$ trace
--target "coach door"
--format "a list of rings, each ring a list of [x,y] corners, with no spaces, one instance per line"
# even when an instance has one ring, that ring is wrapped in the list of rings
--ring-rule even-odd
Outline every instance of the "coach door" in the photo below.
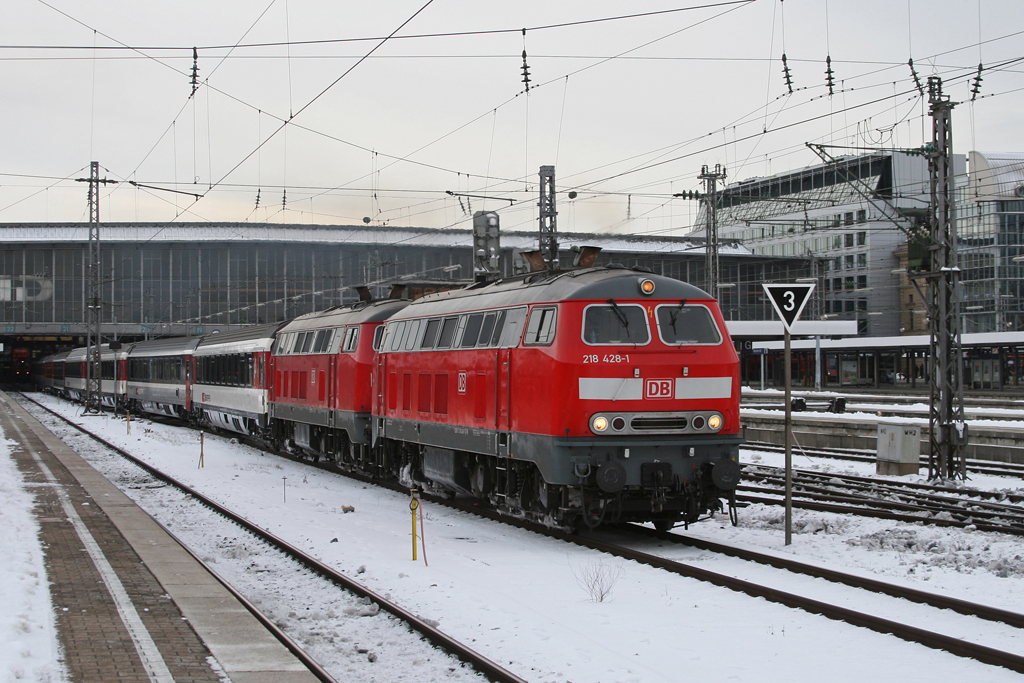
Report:
[[[186,391],[185,396],[185,411],[191,411],[191,401],[192,395],[191,388],[193,380],[193,369],[194,357],[190,356],[183,356],[185,371],[185,387]]]

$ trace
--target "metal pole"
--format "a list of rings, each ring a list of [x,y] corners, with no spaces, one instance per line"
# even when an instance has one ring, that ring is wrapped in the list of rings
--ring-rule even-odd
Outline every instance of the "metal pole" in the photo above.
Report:
[[[789,546],[792,542],[792,437],[791,431],[792,427],[791,402],[791,337],[787,328],[784,334],[785,350],[784,354],[785,400],[785,418],[784,422],[785,440],[785,466],[786,472],[785,495],[785,545]]]
[[[815,391],[820,392],[821,390],[821,353],[820,336],[815,336]]]
[[[766,362],[766,354],[762,353],[760,357],[760,366],[761,370],[760,377],[760,388],[763,392],[765,388]]]
[[[717,163],[714,172],[709,172],[708,166],[704,165],[698,179],[704,180],[706,193],[705,202],[707,223],[706,228],[706,292],[717,300],[719,298],[718,285],[720,268],[719,263],[719,245],[717,225],[717,197],[717,181],[726,179],[726,169]]]

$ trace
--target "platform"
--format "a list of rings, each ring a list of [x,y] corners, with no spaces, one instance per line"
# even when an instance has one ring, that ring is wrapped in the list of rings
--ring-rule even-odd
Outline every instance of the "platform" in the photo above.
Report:
[[[72,681],[116,681],[148,683],[224,682],[226,676],[234,683],[310,683],[317,680],[222,584],[131,500],[4,393],[0,392],[0,426],[12,442],[12,457],[33,492],[60,643],[64,653],[64,663]]]

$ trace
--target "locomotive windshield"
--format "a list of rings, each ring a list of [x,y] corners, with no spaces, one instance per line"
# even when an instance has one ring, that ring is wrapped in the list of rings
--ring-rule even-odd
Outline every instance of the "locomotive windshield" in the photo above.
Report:
[[[659,305],[656,312],[661,339],[667,345],[699,345],[703,344],[714,345],[721,343],[722,337],[709,310],[703,305],[686,305],[685,301],[675,305]]]
[[[606,305],[602,304],[588,306],[584,312],[583,339],[587,344],[622,344],[643,345],[651,341],[644,307],[633,304],[619,304],[611,302]]]

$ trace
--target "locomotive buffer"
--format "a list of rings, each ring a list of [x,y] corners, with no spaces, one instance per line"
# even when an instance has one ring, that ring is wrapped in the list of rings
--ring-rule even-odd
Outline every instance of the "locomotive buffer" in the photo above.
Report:
[[[800,316],[815,287],[815,284],[761,284],[775,311],[783,322],[784,332],[785,419],[784,424],[785,462],[786,475],[785,494],[785,544],[790,545],[792,541],[792,430],[791,403],[791,326]]]

